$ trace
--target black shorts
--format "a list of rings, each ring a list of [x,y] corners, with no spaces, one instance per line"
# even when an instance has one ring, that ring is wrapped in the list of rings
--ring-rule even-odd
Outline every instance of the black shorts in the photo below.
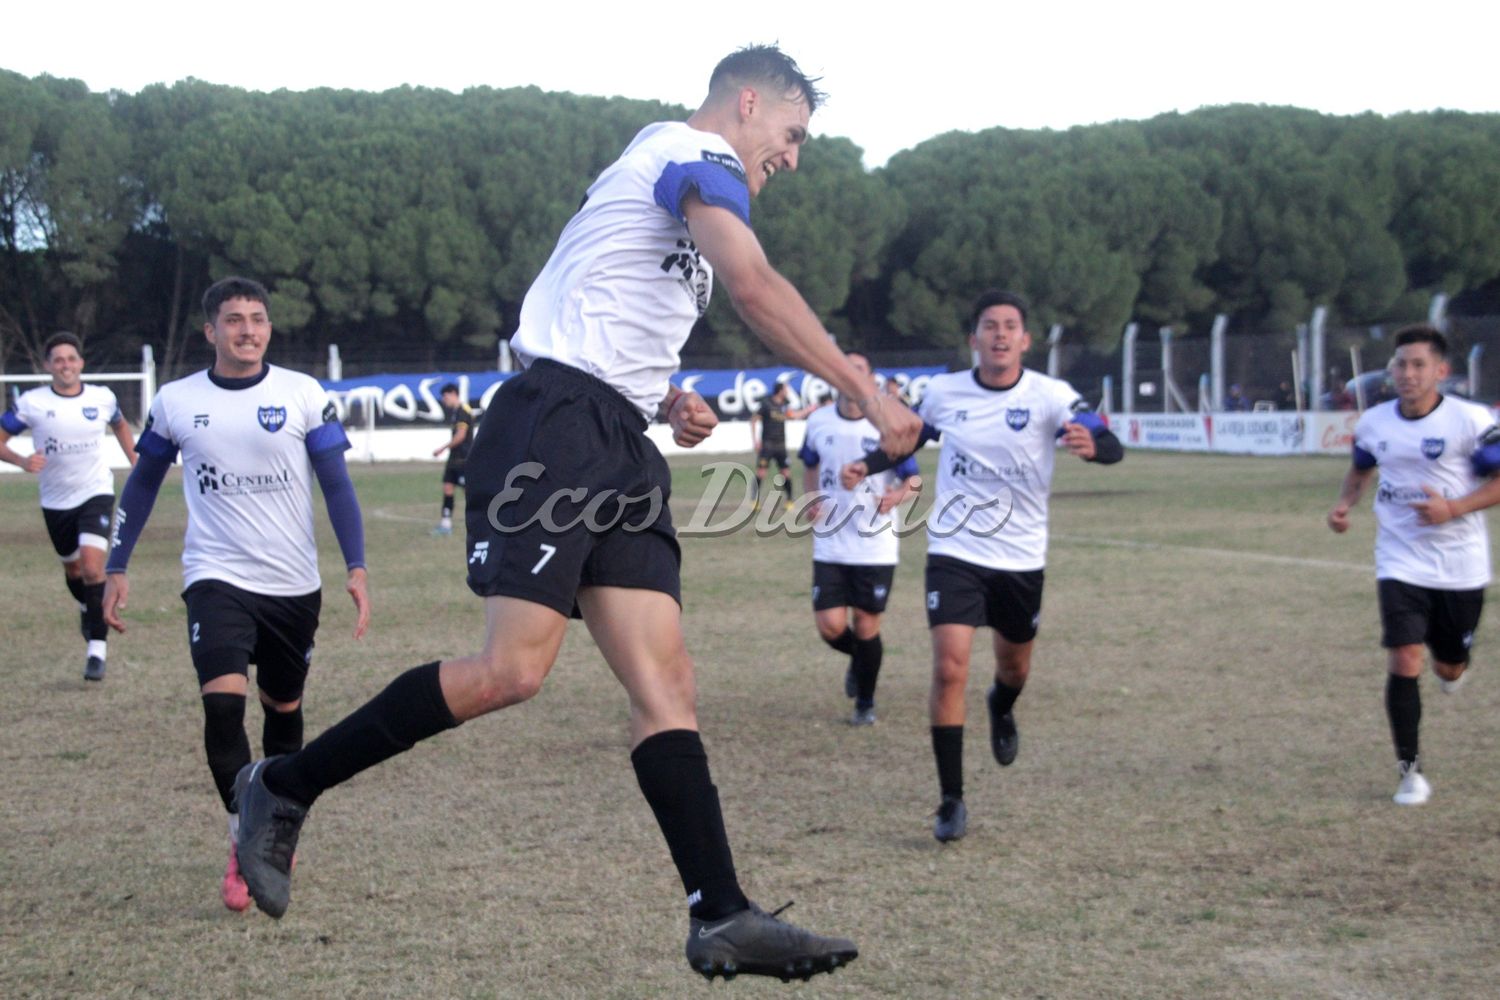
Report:
[[[1429,588],[1390,579],[1380,579],[1377,583],[1382,629],[1382,646],[1388,648],[1425,643],[1436,661],[1451,664],[1468,664],[1474,631],[1480,621],[1485,589],[1463,590],[1444,590]]]
[[[480,596],[512,596],[547,606],[577,618],[577,590],[591,585],[636,588],[664,592],[680,603],[680,550],[670,516],[671,473],[661,453],[645,434],[647,423],[634,406],[612,388],[580,369],[539,358],[524,372],[504,382],[494,396],[486,420],[480,425],[467,462],[472,468],[466,489],[468,586]]]
[[[1034,639],[1038,630],[1045,570],[1011,571],[988,568],[943,555],[928,555],[925,574],[926,603],[929,627],[945,624],[958,624],[996,629],[1007,642],[1022,644]]]
[[[818,561],[814,561],[812,598],[814,611],[851,607],[878,615],[885,611],[896,567],[892,565],[852,565]]]
[[[82,544],[81,540],[84,535],[92,535],[101,542],[92,547],[107,549],[114,502],[113,494],[93,496],[76,507],[64,510],[43,508],[42,512],[50,539],[58,556],[65,559],[76,556]]]
[[[758,452],[756,470],[766,470],[773,462],[780,470],[785,471],[789,469],[788,454],[784,446],[779,448],[763,448]]]
[[[456,463],[450,460],[445,465],[442,475],[442,483],[447,484],[452,484],[459,487],[466,487],[465,478],[466,462],[460,462]]]
[[[256,594],[218,580],[199,580],[181,594],[186,606],[190,653],[201,686],[214,678],[234,673],[248,675],[248,663],[257,664],[257,686],[276,702],[292,702],[301,697],[310,663],[321,607],[321,591],[289,597]]]

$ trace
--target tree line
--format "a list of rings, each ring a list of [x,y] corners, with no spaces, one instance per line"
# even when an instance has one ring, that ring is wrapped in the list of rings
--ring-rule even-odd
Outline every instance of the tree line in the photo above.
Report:
[[[589,183],[646,122],[685,117],[689,109],[655,102],[516,89],[254,92],[191,80],[132,93],[92,93],[82,82],[0,71],[0,365],[28,367],[49,333],[68,328],[85,337],[93,364],[128,363],[150,342],[168,375],[180,372],[198,346],[198,296],[215,277],[242,272],[268,284],[281,343],[314,352],[335,341],[347,357],[419,349],[435,364],[458,357],[492,357],[496,338],[514,330],[522,297]],[[1294,108],[1239,105],[1058,131],[999,129],[937,136],[867,172],[858,147],[843,137],[815,137],[804,151],[797,177],[773,181],[751,212],[768,254],[845,344],[874,350],[954,348],[973,294],[996,284],[1023,291],[1035,303],[1034,330],[1059,322],[1092,351],[1112,351],[1127,320],[1201,331],[1221,312],[1240,330],[1287,328],[1324,303],[1345,324],[1418,318],[1435,291],[1452,295],[1455,308],[1500,313],[1500,113],[1330,116]],[[688,345],[692,354],[750,361],[763,355],[720,294]]]

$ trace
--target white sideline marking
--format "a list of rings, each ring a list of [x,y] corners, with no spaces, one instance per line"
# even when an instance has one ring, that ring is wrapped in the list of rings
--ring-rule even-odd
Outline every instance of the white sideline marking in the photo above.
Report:
[[[1239,550],[1232,550],[1208,547],[1081,536],[1053,535],[1056,540],[1066,543],[1147,550],[1175,550],[1210,556],[1221,559],[1228,558],[1285,565],[1343,570],[1373,571],[1372,563],[1357,563],[1287,556]]]
[[[437,523],[432,519],[396,514],[381,508],[377,508],[372,511],[371,516],[376,519],[411,523],[426,524]]]

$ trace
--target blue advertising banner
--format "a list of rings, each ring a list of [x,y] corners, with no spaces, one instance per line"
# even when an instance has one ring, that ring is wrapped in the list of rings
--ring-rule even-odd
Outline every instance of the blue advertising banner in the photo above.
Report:
[[[373,408],[378,424],[437,424],[446,422],[439,398],[442,385],[455,383],[464,398],[481,409],[487,408],[494,393],[512,373],[490,372],[437,373],[383,374],[320,382],[339,408],[341,419],[347,419],[353,408]],[[835,396],[826,382],[799,369],[766,367],[734,370],[682,370],[671,380],[686,390],[699,392],[723,419],[747,419],[780,381],[787,381],[793,407],[817,406]],[[910,402],[918,402],[930,378],[947,370],[937,365],[896,369],[876,369],[880,380],[894,379]]]

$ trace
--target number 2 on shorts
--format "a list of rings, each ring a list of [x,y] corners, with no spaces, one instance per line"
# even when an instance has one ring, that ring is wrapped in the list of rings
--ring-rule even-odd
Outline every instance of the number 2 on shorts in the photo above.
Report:
[[[556,551],[556,546],[544,544],[540,544],[543,555],[531,571],[531,575],[537,575],[552,557]]]

